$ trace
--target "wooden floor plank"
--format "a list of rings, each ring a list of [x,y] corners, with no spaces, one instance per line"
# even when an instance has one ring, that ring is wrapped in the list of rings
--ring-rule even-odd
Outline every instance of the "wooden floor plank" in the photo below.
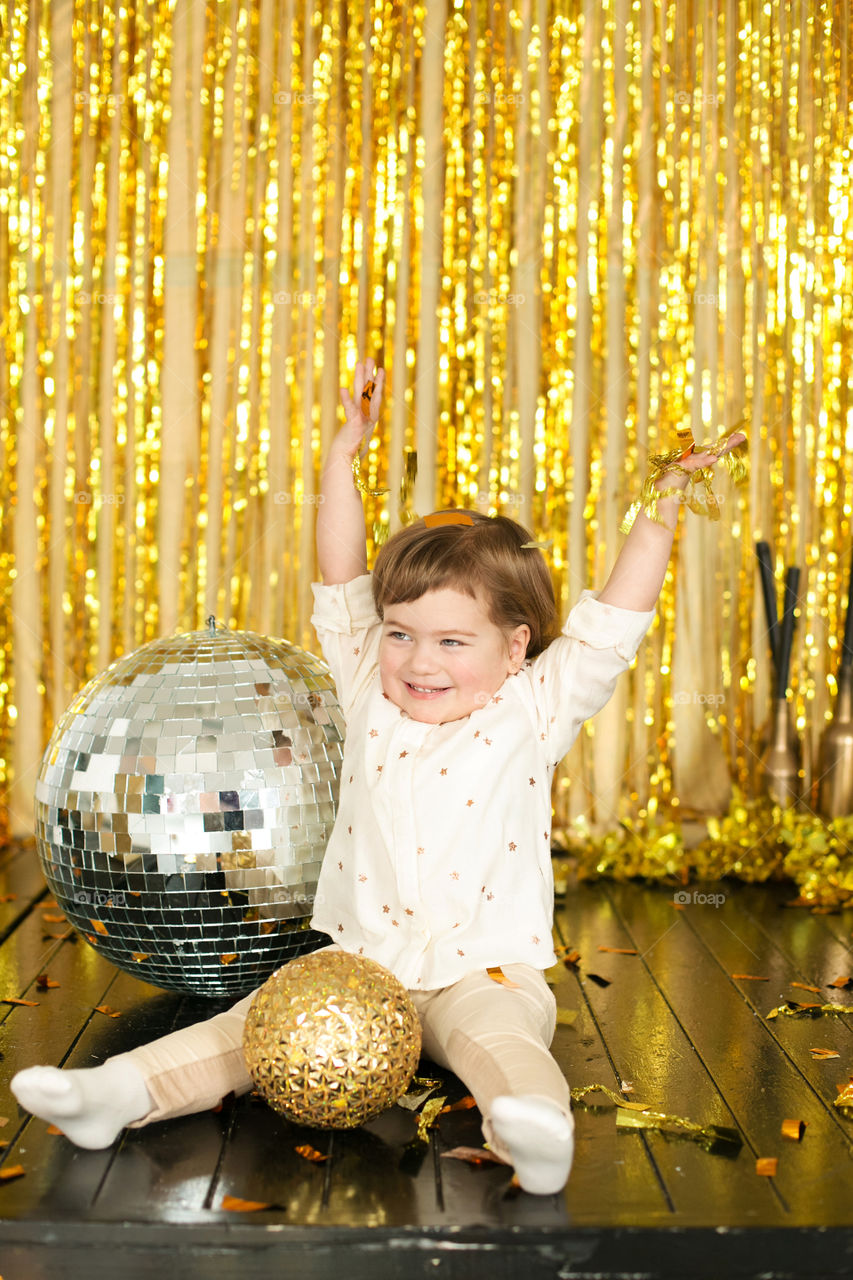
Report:
[[[607,988],[582,975],[581,983],[620,1079],[634,1083],[632,1099],[641,1100],[661,1112],[683,1116],[698,1123],[733,1126],[733,1114],[717,1082],[695,1054],[691,1039],[675,1014],[645,955],[621,955],[597,951],[599,946],[636,949],[641,953],[665,940],[674,916],[662,914],[642,945],[635,939],[630,911],[617,912],[601,888],[580,886],[577,893],[568,895],[562,915],[572,945],[581,951],[580,974],[596,973],[612,981]],[[710,1204],[717,1221],[733,1225],[754,1221],[782,1223],[785,1209],[766,1180],[756,1181],[753,1171],[755,1153],[747,1149],[734,1159],[709,1153],[688,1139],[631,1131],[618,1135],[622,1145],[647,1141],[676,1215],[688,1221],[708,1221]],[[699,991],[701,987],[701,969],[693,974]],[[630,886],[624,900],[630,904]]]
[[[770,974],[773,993],[784,989],[791,976],[789,963],[769,946],[757,944],[737,906],[738,894],[732,891],[721,908],[699,905],[692,911],[684,910],[672,922],[672,908],[664,893],[611,884],[605,891],[623,917],[667,1001],[676,1012],[697,1053],[723,1095],[754,1156],[779,1157],[779,1175],[771,1181],[786,1204],[788,1220],[823,1224],[853,1221],[853,1210],[842,1173],[850,1170],[850,1144],[791,1057],[781,1051],[770,1024],[763,1019],[771,997],[755,992],[767,984],[732,980],[731,972]],[[788,1117],[804,1119],[809,1125],[808,1139],[797,1145],[781,1138],[781,1123]],[[756,1211],[756,1221],[764,1222],[763,1210]]]
[[[628,1141],[616,1131],[613,1107],[608,1104],[604,1107],[584,1106],[575,1107],[575,1159],[566,1192],[566,1204],[573,1223],[600,1221],[602,1185],[606,1185],[614,1222],[669,1220],[673,1211],[645,1139]],[[561,964],[553,972],[558,1008],[577,1015],[572,1026],[558,1024],[551,1050],[572,1086],[599,1082],[618,1093],[621,1086],[579,976]],[[573,927],[571,914],[561,910],[556,914],[562,943]]]

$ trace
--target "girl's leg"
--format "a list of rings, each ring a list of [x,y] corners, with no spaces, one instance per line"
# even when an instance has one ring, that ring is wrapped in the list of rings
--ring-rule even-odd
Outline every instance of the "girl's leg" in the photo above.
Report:
[[[424,1053],[456,1073],[470,1088],[484,1117],[483,1132],[490,1147],[513,1164],[524,1189],[543,1194],[560,1190],[569,1174],[573,1150],[573,1129],[568,1082],[549,1051],[556,1020],[556,1002],[541,973],[525,965],[505,965],[502,972],[516,987],[497,983],[484,972],[472,973],[451,987],[421,994],[411,993],[423,1025]]]
[[[21,1071],[11,1081],[12,1092],[26,1109],[58,1126],[77,1145],[94,1149],[110,1146],[124,1126],[140,1127],[155,1121],[203,1111],[216,1105],[228,1092],[243,1093],[253,1086],[242,1054],[242,1030],[254,992],[224,1013],[107,1060],[98,1068],[69,1070],[40,1066]]]

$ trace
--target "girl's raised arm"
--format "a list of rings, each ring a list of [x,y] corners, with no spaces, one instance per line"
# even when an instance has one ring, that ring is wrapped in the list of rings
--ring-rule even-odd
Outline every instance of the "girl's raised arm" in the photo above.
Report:
[[[367,572],[365,525],[362,498],[354,482],[352,464],[363,443],[367,442],[378,420],[385,377],[384,370],[378,369],[369,357],[365,362],[356,364],[353,393],[344,388],[339,389],[347,422],[332,442],[321,479],[321,501],[318,507],[316,530],[319,569],[323,582],[328,585],[348,582]],[[365,391],[371,382],[373,386],[372,394]]]
[[[672,547],[679,509],[679,495],[659,500],[658,510],[665,523],[657,523],[641,512],[636,518],[606,584],[598,596],[599,602],[634,611],[648,611],[654,608],[663,583]],[[719,455],[704,452],[691,454],[681,460],[681,466],[686,472],[714,465],[721,457],[746,439],[744,433],[734,433],[726,443],[726,447]],[[657,483],[656,488],[684,490],[688,476],[668,471]]]

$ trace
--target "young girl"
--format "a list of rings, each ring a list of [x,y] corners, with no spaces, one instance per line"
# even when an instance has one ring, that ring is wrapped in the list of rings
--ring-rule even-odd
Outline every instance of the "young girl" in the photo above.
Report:
[[[552,584],[544,559],[526,531],[510,519],[460,511],[434,513],[390,538],[368,576],[362,503],[354,480],[353,461],[377,421],[385,374],[369,360],[355,369],[355,400],[342,388],[347,424],[335,439],[324,471],[316,532],[320,572],[312,620],[348,723],[338,811],[321,872],[311,927],[328,933],[333,945],[383,963],[408,988],[422,1023],[424,1053],[459,1076],[478,1102],[489,1147],[512,1164],[524,1190],[544,1195],[562,1189],[572,1164],[573,1130],[568,1082],[548,1050],[555,1028],[555,1001],[542,973],[552,964],[551,777],[584,723],[606,703],[649,627],[669,556],[678,509],[677,497],[659,501],[666,525],[638,516],[601,595],[584,592],[558,636]],[[226,1094],[252,1088],[240,1045],[250,995],[226,1013],[86,1070],[28,1069],[14,1077],[12,1088],[22,1106],[60,1126],[71,1141],[90,1149],[109,1145],[122,1129],[210,1108]],[[685,487],[688,471],[717,462],[713,453],[683,457],[681,470],[666,476],[665,487]]]

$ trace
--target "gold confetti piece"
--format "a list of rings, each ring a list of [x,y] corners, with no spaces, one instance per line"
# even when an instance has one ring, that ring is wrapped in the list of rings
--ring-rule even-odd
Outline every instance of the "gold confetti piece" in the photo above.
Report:
[[[810,1052],[813,1058],[817,1060],[832,1059],[840,1058],[841,1054],[830,1048],[811,1048]]]
[[[821,987],[813,986],[803,983],[792,981],[789,985],[796,988],[801,989],[817,994],[821,994]]]
[[[621,948],[605,945],[599,945],[597,949],[600,952],[604,952],[609,954],[630,955],[637,955],[638,953],[637,949],[627,948]]]
[[[620,1084],[620,1091],[625,1094],[633,1093],[634,1088],[633,1083],[629,1081],[622,1081]]]
[[[26,1171],[22,1165],[18,1165],[0,1169],[0,1180],[5,1181],[9,1181],[24,1176]]]
[[[557,1025],[573,1026],[578,1016],[578,1011],[562,1008],[558,1008],[556,1017]]]
[[[846,1016],[853,1014],[853,1007],[848,1007],[832,1004],[802,1003],[790,1001],[785,1004],[777,1007],[769,1012],[766,1016],[768,1020],[779,1016],[804,1017],[819,1017],[825,1014],[829,1015]]]
[[[442,1158],[458,1159],[476,1166],[492,1163],[505,1165],[509,1163],[486,1147],[479,1148],[460,1146],[440,1153]]]
[[[803,1136],[807,1122],[795,1119],[785,1119],[782,1124],[781,1129],[782,1136],[787,1139],[795,1141],[800,1141]]]
[[[840,1110],[853,1112],[853,1077],[851,1077],[847,1085],[838,1085],[839,1096],[834,1100],[833,1105]]]
[[[593,1107],[601,1104],[597,1102],[587,1103],[586,1099],[589,1094],[597,1092],[603,1093],[615,1106],[627,1109],[644,1111],[649,1109],[651,1105],[638,1102],[629,1102],[614,1091],[598,1083],[576,1087],[571,1090],[571,1097],[574,1102]]]
[[[304,1144],[295,1147],[295,1152],[310,1162],[319,1163],[323,1162],[328,1159],[328,1155],[321,1152],[309,1144]]]
[[[220,963],[223,965],[228,965],[234,962],[238,957],[238,953],[224,953],[220,955]]]
[[[43,990],[57,988],[60,986],[59,982],[51,978],[45,973],[36,976],[36,985],[38,989]]]
[[[0,998],[0,1003],[12,1005],[31,1007],[38,1007],[39,1003],[40,1002],[23,999],[15,998]]]
[[[440,1114],[446,1114],[452,1112],[456,1112],[475,1108],[477,1104],[473,1096],[469,1095],[457,1101],[456,1103],[445,1106],[442,1110]]]
[[[742,973],[733,973],[729,976],[734,980],[767,982],[770,978],[762,976]]]
[[[422,1110],[417,1116],[417,1136],[421,1141],[428,1142],[428,1131],[436,1122],[446,1103],[446,1095],[428,1100]]]
[[[778,1158],[774,1157],[765,1157],[756,1159],[756,1174],[760,1176],[771,1177],[776,1176],[778,1163]]]
[[[227,1211],[238,1212],[255,1212],[271,1208],[272,1206],[271,1202],[260,1202],[248,1200],[229,1195],[223,1197],[220,1208]]]
[[[112,1018],[117,1018],[121,1016],[121,1012],[112,1008],[106,1004],[93,1007],[98,1012]]]
[[[106,926],[102,921],[90,918],[89,922],[96,934],[103,936],[108,936],[108,930]],[[58,922],[64,918],[60,917],[53,917],[45,916],[44,919],[53,922]]]
[[[506,976],[500,967],[489,967],[486,972],[492,980],[509,988],[520,989],[520,986]]]

